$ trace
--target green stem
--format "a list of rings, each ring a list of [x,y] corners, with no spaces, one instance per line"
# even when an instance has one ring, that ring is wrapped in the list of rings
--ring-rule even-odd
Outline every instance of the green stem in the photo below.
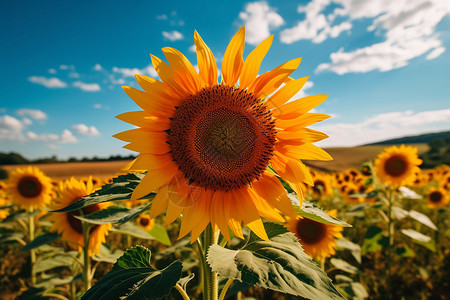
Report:
[[[184,300],[190,300],[189,296],[186,293],[182,287],[178,284],[176,284],[175,287],[181,295]]]
[[[35,269],[36,257],[36,253],[34,249],[31,249],[30,252],[31,275],[31,279],[32,285],[36,285],[36,274]],[[35,237],[35,229],[34,216],[29,216],[29,229],[28,227],[29,234],[29,242],[33,241]],[[34,211],[33,207],[30,207],[28,211],[32,215],[33,211]]]
[[[388,234],[389,244],[387,250],[387,287],[388,297],[392,299],[392,284],[391,286],[392,278],[392,269],[391,271],[392,265],[392,252],[394,244],[394,222],[392,214],[393,197],[393,193],[392,189],[389,188],[388,207],[387,206],[388,213]]]
[[[231,279],[230,277],[226,283],[220,294],[219,300],[224,300],[225,297],[228,290],[232,283],[233,283],[234,279]]]
[[[202,242],[203,250],[202,248],[203,259],[201,261],[203,265],[203,280],[204,278],[203,287],[204,287],[203,292],[203,300],[218,300],[218,286],[217,273],[212,270],[207,263],[206,258],[209,247],[214,244],[217,244],[218,240],[219,232],[215,233],[211,226],[209,224],[202,235],[203,243]]]
[[[84,241],[83,250],[83,257],[84,261],[83,266],[83,277],[85,289],[86,291],[90,289],[91,287],[91,269],[90,265],[89,248],[89,231],[90,225],[84,222],[82,222],[83,234]]]

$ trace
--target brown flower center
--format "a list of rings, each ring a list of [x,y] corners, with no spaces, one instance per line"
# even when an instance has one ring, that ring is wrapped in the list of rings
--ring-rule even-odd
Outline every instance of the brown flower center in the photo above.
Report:
[[[326,229],[326,225],[306,218],[298,220],[297,225],[297,236],[303,243],[310,244],[314,244],[318,243],[324,239],[326,235],[327,231]]]
[[[273,120],[270,112],[262,102],[252,94],[240,89],[224,85],[203,88],[199,93],[188,98],[178,108],[172,119],[168,142],[171,147],[171,154],[186,178],[202,187],[215,190],[228,190],[240,188],[258,178],[265,170],[273,153],[276,133]]]
[[[326,191],[326,183],[319,179],[316,179],[314,182],[313,191],[319,194],[325,193]]]
[[[97,204],[95,204],[90,206],[82,208],[81,210],[77,210],[69,212],[67,212],[67,218],[68,222],[73,230],[82,235],[83,233],[82,221],[79,219],[75,217],[77,216],[84,215],[88,215],[95,212],[100,210],[100,206]],[[92,225],[90,228],[89,233],[91,234],[100,226],[98,225]],[[75,202],[80,199],[76,199],[78,200],[71,202]]]
[[[43,189],[43,186],[39,179],[33,176],[26,176],[22,178],[19,181],[17,188],[20,195],[27,198],[32,198],[36,197],[40,195]]]
[[[145,227],[149,225],[150,223],[150,219],[147,217],[143,217],[141,218],[140,218],[139,222],[141,226]]]
[[[438,203],[441,201],[443,196],[441,192],[438,191],[434,191],[430,193],[429,198],[431,202]]]
[[[398,177],[404,175],[407,169],[407,165],[403,156],[399,155],[394,155],[386,160],[384,167],[386,173],[391,176],[394,177]]]

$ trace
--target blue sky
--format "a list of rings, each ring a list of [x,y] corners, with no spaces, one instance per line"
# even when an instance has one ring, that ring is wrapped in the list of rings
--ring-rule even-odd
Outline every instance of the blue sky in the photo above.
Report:
[[[334,117],[312,127],[326,132],[331,137],[319,144],[324,147],[357,145],[390,138],[446,130],[450,129],[450,2],[445,0],[428,1],[422,0],[366,0],[260,1],[254,2],[232,1],[49,1],[0,1],[0,78],[2,94],[0,104],[0,152],[15,151],[32,158],[56,155],[60,158],[128,154],[133,153],[121,148],[124,143],[110,136],[132,127],[114,118],[117,114],[139,109],[122,90],[121,85],[136,86],[133,73],[157,76],[150,63],[150,53],[162,58],[161,47],[170,46],[182,51],[196,66],[196,56],[192,49],[194,29],[198,31],[220,62],[229,40],[241,26],[246,25],[246,46],[244,57],[261,41],[271,34],[275,34],[274,42],[262,65],[261,72],[265,72],[293,58],[304,57],[300,67],[291,77],[311,76],[301,95],[330,94],[329,99],[315,110]]]

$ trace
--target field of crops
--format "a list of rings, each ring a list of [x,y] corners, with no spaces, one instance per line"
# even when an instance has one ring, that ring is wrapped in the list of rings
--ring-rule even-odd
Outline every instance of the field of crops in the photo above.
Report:
[[[450,250],[449,207],[450,167],[444,166],[429,170],[414,169],[413,177],[401,182],[387,177],[389,170],[388,164],[380,171],[373,159],[384,150],[384,146],[371,146],[372,152],[354,148],[330,150],[337,163],[330,168],[339,171],[325,172],[321,169],[310,169],[315,186],[302,185],[294,187],[281,180],[298,214],[298,219],[287,219],[285,223],[264,222],[270,242],[265,242],[244,226],[242,238],[236,237],[233,229],[226,235],[222,230],[216,247],[211,247],[207,262],[219,274],[218,287],[226,299],[299,299],[300,295],[308,297],[308,292],[333,298],[334,292],[327,291],[308,276],[322,270],[332,281],[338,295],[351,299],[448,299],[450,287]],[[139,200],[130,200],[131,193],[142,180],[143,175],[139,172],[127,174],[120,170],[128,161],[114,162],[37,165],[40,169],[23,166],[8,166],[9,179],[0,182],[0,295],[4,299],[77,299],[90,288],[84,299],[97,299],[99,293],[126,291],[131,294],[137,290],[134,300],[139,298],[139,287],[151,300],[165,296],[172,299],[200,299],[206,274],[202,266],[202,243],[191,239],[189,234],[178,240],[182,228],[180,215],[172,212],[152,217],[150,211],[154,193]],[[254,255],[251,265],[247,261],[244,269],[234,261],[239,272],[239,279],[233,277],[226,251],[233,251],[235,257],[244,249]],[[257,243],[264,243],[280,252],[278,258],[272,260],[253,249]],[[306,255],[294,260],[284,247],[292,247],[310,256],[315,263]],[[27,202],[37,180],[41,183],[32,205]],[[127,273],[144,268],[144,275],[136,278]],[[117,281],[121,273],[133,279]],[[273,277],[268,281],[261,278],[263,273]],[[65,209],[72,202],[80,206]],[[177,267],[179,275],[174,278],[172,273]],[[62,201],[68,197],[76,197],[70,202]],[[270,269],[267,265],[276,265],[277,271]],[[77,179],[67,180],[71,175]],[[89,194],[79,202],[74,202]]]

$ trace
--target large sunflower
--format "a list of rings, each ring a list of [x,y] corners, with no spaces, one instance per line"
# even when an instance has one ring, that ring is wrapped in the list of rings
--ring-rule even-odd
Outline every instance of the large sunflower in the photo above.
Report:
[[[312,177],[300,159],[330,160],[331,156],[311,143],[324,139],[327,135],[304,127],[328,118],[327,114],[307,113],[326,99],[327,95],[309,96],[287,103],[303,86],[309,77],[292,80],[289,75],[300,65],[301,58],[294,59],[258,76],[260,65],[272,42],[273,36],[266,39],[243,60],[245,30],[243,26],[233,37],[224,54],[222,65],[222,80],[218,85],[218,72],[214,55],[196,31],[194,35],[199,73],[181,52],[168,46],[162,50],[169,64],[152,55],[151,60],[162,81],[136,74],[136,79],[144,91],[124,86],[125,92],[144,110],[121,114],[117,118],[139,127],[114,136],[129,143],[126,148],[140,153],[131,170],[149,170],[132,195],[132,199],[137,199],[157,190],[150,213],[152,219],[166,210],[166,223],[171,223],[183,212],[180,238],[190,232],[192,242],[196,239],[209,223],[229,240],[228,227],[238,236],[242,238],[241,221],[245,223],[261,238],[268,239],[260,216],[272,221],[284,222],[283,215],[295,216],[295,211],[282,185],[276,176],[281,176],[300,195],[300,182],[313,185]]]
[[[68,241],[70,247],[81,252],[84,242],[82,222],[75,216],[91,214],[96,211],[98,211],[108,206],[106,203],[101,203],[86,207],[82,208],[84,209],[68,212],[58,213],[54,213],[48,218],[54,222],[51,231],[56,231],[62,234],[62,239]],[[73,178],[60,183],[59,192],[59,198],[55,199],[51,206],[54,211],[65,207],[79,200],[83,197],[90,194],[95,190],[91,179],[89,179],[85,182],[79,181]],[[105,238],[112,224],[105,224],[103,225],[91,225],[89,232],[89,252],[91,256],[94,253],[99,253],[101,243],[105,242]]]
[[[343,226],[324,224],[298,215],[295,219],[288,219],[286,226],[287,229],[295,234],[302,246],[306,254],[307,254],[312,258],[322,259],[335,254],[335,249],[337,244],[336,239],[342,237]],[[336,217],[338,211],[334,210],[326,212],[330,215]]]
[[[19,168],[11,172],[7,184],[6,191],[9,195],[11,200],[15,203],[27,207],[43,207],[51,200],[52,187],[51,178],[44,175],[44,173],[35,167],[28,166],[27,168]]]
[[[393,146],[385,149],[382,153],[379,154],[375,161],[374,168],[375,173],[381,182],[395,188],[405,185],[409,185],[414,182],[415,176],[420,170],[418,166],[422,163],[422,160],[417,157],[417,148],[410,146],[401,145],[400,147]]]

